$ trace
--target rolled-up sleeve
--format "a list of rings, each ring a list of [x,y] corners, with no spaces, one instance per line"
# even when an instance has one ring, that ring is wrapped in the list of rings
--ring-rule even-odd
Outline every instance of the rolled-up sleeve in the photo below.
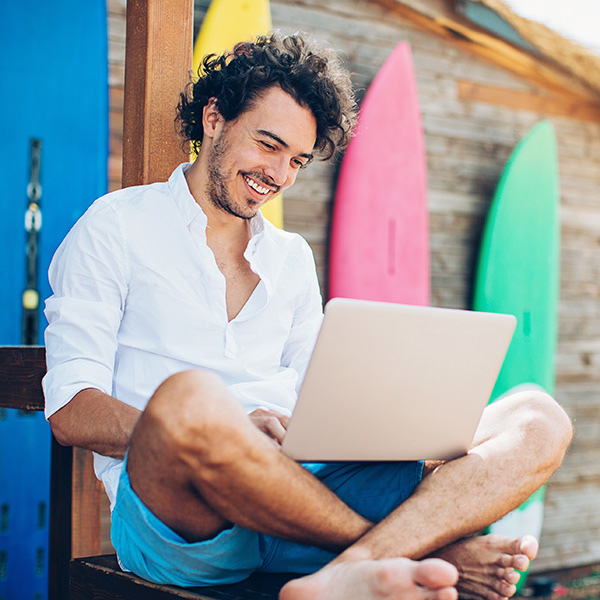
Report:
[[[64,406],[80,391],[87,388],[96,388],[106,393],[111,394],[118,333],[127,295],[128,281],[128,255],[124,229],[119,216],[110,204],[100,198],[76,224],[58,249],[50,265],[49,279],[53,295],[46,301],[45,314],[49,323],[45,333],[47,373],[43,380],[47,418]]]

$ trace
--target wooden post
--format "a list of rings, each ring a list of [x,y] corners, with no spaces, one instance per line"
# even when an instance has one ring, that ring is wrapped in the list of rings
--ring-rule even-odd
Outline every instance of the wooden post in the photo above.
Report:
[[[93,467],[93,456],[91,452],[80,448],[73,448],[72,469],[72,557],[84,557],[97,555],[101,553],[101,499],[104,492],[101,482],[96,478]]]
[[[186,158],[173,124],[178,94],[187,83],[192,62],[193,0],[129,0],[128,9],[126,73],[124,168],[123,185],[130,185],[165,180],[177,164]],[[51,467],[49,600],[66,600],[69,595],[69,557],[100,553],[99,525],[101,484],[94,478],[91,454],[87,451],[62,447],[52,438]],[[40,381],[45,372],[45,349],[41,347],[1,347],[0,352],[0,407],[42,411],[45,405]]]
[[[193,0],[128,0],[125,81],[123,167],[123,187],[166,180],[177,165],[187,159],[174,125],[175,109],[181,92],[189,80],[192,63],[193,19]],[[100,519],[102,486],[93,473],[92,453],[76,448],[73,452],[72,481],[72,557],[98,555],[101,550]]]
[[[69,593],[69,563],[72,556],[72,537],[69,533],[72,521],[72,496],[71,492],[72,474],[72,458],[73,448],[60,446],[52,436],[51,449],[50,507],[49,547],[48,600],[65,600]]]
[[[123,187],[166,180],[177,165],[187,159],[174,124],[176,106],[179,99],[179,94],[190,80],[192,63],[193,21],[193,0],[127,0],[126,61],[125,78],[123,160]]]

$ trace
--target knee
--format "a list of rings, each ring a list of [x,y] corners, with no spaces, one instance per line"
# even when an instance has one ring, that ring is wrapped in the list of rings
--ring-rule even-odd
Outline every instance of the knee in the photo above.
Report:
[[[517,393],[514,398],[515,408],[512,416],[524,439],[528,440],[535,448],[536,455],[542,464],[553,471],[559,467],[571,442],[573,435],[573,428],[570,418],[562,407],[548,394],[540,390],[529,390]]]
[[[181,456],[190,455],[209,460],[218,454],[222,454],[227,442],[234,438],[235,423],[239,420],[234,417],[244,415],[241,407],[231,395],[224,383],[217,375],[208,371],[190,370],[175,374],[162,383],[152,396],[144,412],[144,417],[153,423],[160,430],[162,439],[167,447]]]

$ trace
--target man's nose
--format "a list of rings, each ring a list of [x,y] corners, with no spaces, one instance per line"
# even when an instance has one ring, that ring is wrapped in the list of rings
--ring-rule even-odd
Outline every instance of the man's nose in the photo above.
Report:
[[[291,169],[289,162],[286,157],[275,157],[270,163],[266,174],[271,178],[274,184],[280,187],[284,187],[288,180]]]

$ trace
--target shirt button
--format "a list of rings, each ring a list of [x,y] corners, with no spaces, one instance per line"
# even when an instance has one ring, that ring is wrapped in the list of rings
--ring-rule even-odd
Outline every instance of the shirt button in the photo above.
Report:
[[[225,357],[233,359],[236,358],[238,350],[236,341],[233,333],[231,324],[228,324],[225,330],[225,351],[224,353]]]

